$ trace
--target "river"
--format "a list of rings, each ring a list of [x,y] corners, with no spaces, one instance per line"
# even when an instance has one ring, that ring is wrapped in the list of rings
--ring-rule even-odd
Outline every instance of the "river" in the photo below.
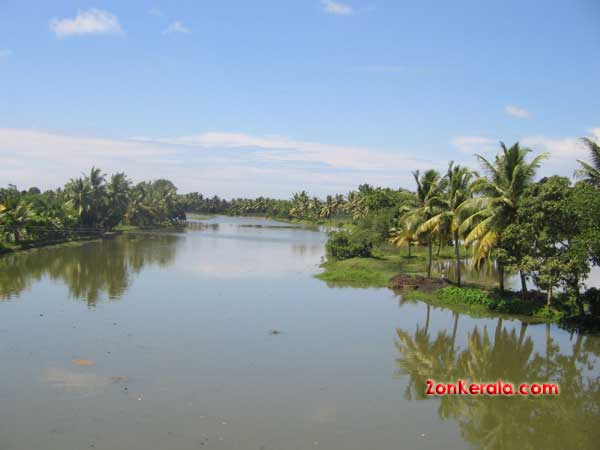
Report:
[[[182,232],[137,233],[108,240],[34,250],[0,258],[0,450],[159,449],[363,449],[596,449],[600,438],[600,338],[572,333],[553,325],[528,325],[518,320],[499,317],[476,318],[417,302],[405,301],[391,290],[333,287],[313,277],[324,255],[325,232],[263,219],[218,217],[192,223]],[[464,378],[478,381],[559,382],[559,397],[425,397],[425,381],[430,377],[442,382]]]

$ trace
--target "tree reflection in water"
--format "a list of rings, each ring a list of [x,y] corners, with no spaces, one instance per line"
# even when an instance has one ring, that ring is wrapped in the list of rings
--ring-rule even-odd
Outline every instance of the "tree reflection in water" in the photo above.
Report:
[[[111,299],[119,299],[129,287],[134,274],[138,274],[145,266],[154,265],[165,267],[171,264],[175,258],[176,246],[179,236],[172,234],[152,234],[144,233],[144,236],[126,235],[115,239],[96,241],[81,244],[39,249],[7,256],[0,258],[0,300],[5,300],[17,295],[47,275],[53,280],[60,280],[68,286],[70,297],[85,300],[89,306],[95,306],[104,293]]]
[[[519,331],[505,327],[502,318],[498,318],[493,333],[477,326],[467,332],[466,348],[456,347],[456,335],[459,316],[454,312],[452,331],[441,329],[433,339],[430,335],[429,324],[430,306],[423,326],[418,324],[413,334],[398,328],[396,346],[400,356],[397,360],[399,377],[409,376],[405,395],[407,399],[426,400],[426,379],[433,379],[439,382],[454,382],[459,379],[481,382],[493,382],[499,379],[513,383],[552,382],[560,384],[560,397],[532,397],[445,396],[429,398],[439,403],[438,414],[440,418],[457,422],[464,439],[478,449],[564,449],[568,448],[587,449],[597,448],[600,436],[600,380],[598,363],[600,337],[578,335],[572,336],[570,352],[562,352],[552,336],[550,325],[546,325],[545,350],[539,353],[535,352],[532,338],[527,336],[527,323],[521,323]]]

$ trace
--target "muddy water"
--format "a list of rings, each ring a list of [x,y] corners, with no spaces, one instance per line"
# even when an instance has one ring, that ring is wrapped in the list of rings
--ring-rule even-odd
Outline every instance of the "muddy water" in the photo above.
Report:
[[[595,448],[600,440],[600,339],[566,332],[555,326],[529,325],[504,318],[473,318],[416,302],[406,302],[387,289],[332,288],[313,277],[324,251],[325,233],[259,219],[218,218],[195,223],[182,233],[147,233],[75,246],[43,249],[0,259],[0,449],[46,450],[105,449],[336,449]],[[561,396],[554,398],[427,398],[423,395],[426,378],[526,382],[550,380],[561,384]]]

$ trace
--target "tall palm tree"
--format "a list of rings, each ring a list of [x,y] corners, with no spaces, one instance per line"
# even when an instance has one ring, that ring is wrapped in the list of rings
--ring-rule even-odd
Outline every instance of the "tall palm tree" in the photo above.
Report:
[[[124,173],[119,173],[112,175],[107,187],[108,203],[108,218],[105,224],[108,230],[119,224],[123,219],[127,211],[129,204],[129,192],[131,183]]]
[[[428,263],[427,276],[431,278],[432,264],[432,251],[433,239],[436,229],[426,230],[419,230],[420,226],[425,222],[432,218],[437,212],[437,207],[441,193],[440,174],[435,170],[429,169],[422,176],[418,170],[412,173],[417,185],[417,190],[415,194],[416,206],[408,211],[402,218],[406,230],[411,230],[406,232],[406,239],[399,239],[396,244],[397,246],[407,241],[411,234],[418,236],[426,236],[428,247]]]
[[[420,225],[417,231],[419,233],[427,233],[436,230],[450,230],[454,244],[456,264],[457,284],[461,286],[461,271],[459,231],[461,215],[458,209],[463,202],[471,197],[470,186],[474,173],[467,168],[455,165],[452,160],[449,164],[448,170],[442,181],[442,185],[445,189],[442,195],[434,197],[433,201],[439,209],[437,213]]]
[[[596,142],[588,138],[582,138],[582,140],[589,150],[591,159],[591,163],[587,163],[583,161],[578,160],[582,167],[577,172],[577,174],[585,178],[592,184],[597,187],[600,187],[600,145]]]
[[[485,177],[478,178],[471,186],[471,190],[479,196],[465,200],[458,209],[459,214],[465,213],[468,217],[463,221],[459,228],[459,234],[466,235],[465,244],[475,243],[473,259],[476,266],[480,266],[481,262],[493,256],[493,252],[501,241],[503,230],[512,222],[515,217],[520,199],[527,186],[531,184],[542,160],[546,158],[548,154],[540,154],[530,162],[526,162],[526,156],[532,151],[527,148],[521,148],[518,142],[508,149],[501,141],[501,151],[496,157],[493,163],[480,155],[476,155],[486,173]],[[503,265],[499,262],[499,280],[500,290],[504,291],[504,274]],[[526,290],[524,277],[522,277],[523,286]]]

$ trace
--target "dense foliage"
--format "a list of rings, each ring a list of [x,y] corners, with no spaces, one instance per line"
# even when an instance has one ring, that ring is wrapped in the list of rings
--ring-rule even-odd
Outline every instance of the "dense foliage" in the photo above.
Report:
[[[92,168],[89,174],[70,180],[63,188],[41,192],[36,186],[24,191],[19,191],[16,186],[0,189],[0,246],[13,245],[21,245],[33,242],[50,242],[79,237],[94,236],[113,229],[120,224],[125,224],[144,227],[176,224],[185,219],[184,206],[178,197],[176,187],[169,180],[158,180],[150,182],[142,182],[135,185],[122,173],[113,174],[109,179],[98,168]]]
[[[123,174],[114,174],[108,179],[96,168],[87,175],[70,181],[64,188],[42,193],[37,187],[21,192],[13,186],[0,190],[0,244],[41,240],[110,230],[120,224],[147,227],[177,223],[185,218],[185,213],[256,215],[318,223],[333,222],[348,225],[347,229],[332,233],[327,247],[328,255],[336,259],[371,256],[374,248],[389,243],[399,246],[407,245],[409,258],[413,244],[427,246],[427,273],[431,276],[434,247],[453,246],[457,269],[455,284],[461,286],[460,247],[468,247],[476,267],[486,261],[498,265],[500,295],[504,292],[504,271],[520,274],[522,300],[538,299],[540,295],[528,295],[527,282],[532,279],[545,293],[548,308],[571,308],[574,314],[598,313],[598,300],[595,291],[584,292],[584,283],[593,265],[600,265],[600,171],[600,148],[595,140],[583,139],[591,155],[591,162],[580,161],[579,180],[575,185],[567,178],[555,176],[536,181],[536,173],[546,155],[530,156],[531,150],[515,144],[509,148],[501,142],[501,150],[493,161],[476,154],[483,170],[482,175],[468,168],[450,163],[444,175],[433,169],[414,173],[416,191],[375,187],[364,183],[346,195],[331,195],[323,199],[312,197],[305,191],[298,192],[289,200],[266,198],[225,200],[217,196],[207,197],[197,192],[181,195],[169,180],[159,180],[134,184]],[[510,310],[509,303],[496,305],[499,310]],[[471,296],[470,291],[460,291],[463,301]]]
[[[373,242],[369,234],[364,231],[357,231],[351,232],[343,230],[341,231],[332,232],[326,246],[327,252],[329,256],[342,260],[357,257],[368,257],[372,255]]]

